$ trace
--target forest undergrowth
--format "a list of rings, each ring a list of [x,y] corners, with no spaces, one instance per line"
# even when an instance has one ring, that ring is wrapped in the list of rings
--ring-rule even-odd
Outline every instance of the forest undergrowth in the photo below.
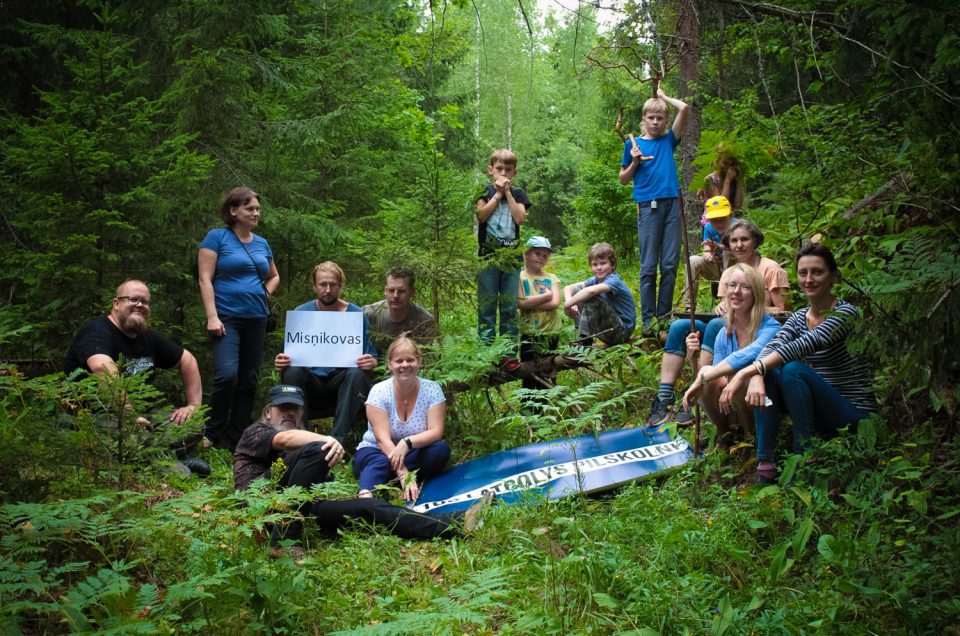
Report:
[[[960,13],[946,0],[759,3],[746,0],[610,2],[614,23],[605,25],[590,2],[548,16],[533,2],[365,0],[227,3],[198,0],[35,2],[0,3],[3,94],[0,105],[0,634],[328,634],[960,634],[960,447],[960,366],[954,353],[960,309],[960,37]],[[290,522],[295,504],[311,497],[350,497],[357,488],[347,465],[316,492],[233,491],[231,458],[222,451],[201,451],[214,470],[206,480],[172,473],[164,442],[202,426],[202,411],[183,427],[163,429],[147,445],[131,414],[164,406],[183,391],[171,376],[66,382],[55,371],[78,325],[104,312],[120,280],[142,277],[153,291],[152,325],[197,355],[205,383],[213,375],[196,272],[198,242],[220,222],[215,213],[219,195],[243,183],[259,192],[264,214],[257,231],[270,242],[282,282],[273,299],[282,313],[312,297],[308,276],[318,261],[334,259],[349,273],[344,297],[360,305],[381,299],[384,270],[401,263],[417,271],[417,302],[436,314],[443,337],[424,365],[430,378],[468,388],[449,396],[448,437],[457,462],[521,444],[642,424],[657,385],[660,347],[650,340],[590,353],[590,368],[562,372],[541,415],[529,415],[517,387],[486,388],[480,380],[511,347],[476,345],[474,202],[492,149],[512,147],[520,158],[517,181],[534,202],[520,239],[543,233],[558,248],[549,267],[565,285],[587,277],[586,251],[600,240],[618,249],[621,276],[636,290],[636,207],[616,177],[626,133],[637,133],[654,80],[693,106],[677,161],[692,250],[700,237],[696,192],[722,152],[740,162],[746,191],[742,214],[766,233],[762,253],[792,273],[795,250],[814,237],[835,252],[843,277],[836,294],[858,306],[862,319],[848,341],[874,370],[879,413],[852,431],[783,460],[777,485],[753,486],[754,448],[711,452],[675,473],[596,497],[492,507],[478,532],[446,541],[411,542],[375,529],[350,529],[331,539],[309,531],[304,562],[268,555],[265,524]],[[267,359],[283,347],[277,333],[268,336]],[[264,366],[259,394],[277,379]],[[712,448],[712,426],[704,425],[704,449]]]
[[[480,530],[456,539],[420,542],[397,539],[381,529],[353,528],[331,538],[308,531],[304,561],[269,556],[264,524],[289,522],[296,504],[311,496],[350,497],[357,487],[347,466],[336,469],[336,480],[307,493],[300,490],[233,492],[231,459],[224,451],[204,450],[214,472],[208,479],[186,478],[169,471],[170,460],[139,444],[119,408],[119,428],[105,432],[82,405],[114,406],[128,400],[145,409],[158,400],[157,392],[133,377],[105,388],[96,382],[64,383],[56,376],[29,379],[4,367],[0,461],[19,470],[2,478],[0,582],[0,627],[4,633],[338,633],[363,634],[536,633],[725,634],[748,633],[952,633],[960,619],[957,572],[960,453],[955,443],[942,443],[931,421],[907,430],[891,427],[879,416],[862,423],[855,434],[844,435],[787,460],[778,485],[752,486],[752,450],[710,453],[672,475],[599,496],[491,507]],[[591,371],[568,372],[551,399],[553,417],[529,417],[510,404],[518,396],[473,389],[454,396],[449,437],[462,454],[487,452],[527,441],[603,430],[636,421],[651,392],[630,387],[651,387],[659,357],[624,347],[596,354]]]

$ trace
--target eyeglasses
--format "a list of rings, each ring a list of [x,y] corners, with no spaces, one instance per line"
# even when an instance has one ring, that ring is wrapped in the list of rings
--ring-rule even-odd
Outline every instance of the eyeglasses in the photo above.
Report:
[[[114,299],[117,300],[126,300],[129,304],[134,305],[141,305],[145,307],[149,307],[151,302],[150,299],[141,297],[133,296],[119,296]]]
[[[341,283],[321,282],[316,283],[316,287],[320,289],[336,289],[341,287]]]
[[[743,292],[748,292],[752,293],[752,289],[749,284],[730,283],[726,283],[726,289],[729,291],[739,290]]]

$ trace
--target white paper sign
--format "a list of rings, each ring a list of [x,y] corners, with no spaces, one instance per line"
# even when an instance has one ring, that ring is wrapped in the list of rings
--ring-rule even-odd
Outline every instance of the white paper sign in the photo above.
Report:
[[[292,366],[305,367],[357,367],[356,359],[363,354],[363,312],[307,311],[287,311],[286,318],[284,340],[284,352],[292,358]]]

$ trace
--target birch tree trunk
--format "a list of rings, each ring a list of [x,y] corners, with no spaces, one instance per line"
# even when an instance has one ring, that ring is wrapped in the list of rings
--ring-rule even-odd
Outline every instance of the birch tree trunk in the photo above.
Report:
[[[506,147],[511,150],[513,146],[512,141],[512,131],[513,127],[512,120],[512,95],[508,93],[506,96]]]

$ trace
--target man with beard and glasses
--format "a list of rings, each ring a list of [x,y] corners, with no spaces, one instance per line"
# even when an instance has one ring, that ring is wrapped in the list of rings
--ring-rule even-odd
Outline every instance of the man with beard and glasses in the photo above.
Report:
[[[289,354],[281,353],[275,357],[274,366],[281,374],[281,381],[285,384],[301,387],[306,397],[307,419],[318,417],[334,408],[332,434],[342,446],[346,444],[348,436],[358,438],[365,429],[364,409],[367,396],[372,385],[369,374],[377,364],[376,351],[370,340],[368,319],[363,315],[363,354],[356,359],[357,366],[352,368],[298,367]],[[362,312],[362,308],[339,297],[345,282],[345,276],[341,268],[331,260],[315,266],[313,273],[313,280],[317,298],[296,307],[294,311]]]
[[[306,396],[300,387],[289,385],[276,385],[269,390],[261,417],[244,431],[234,454],[234,481],[237,490],[245,490],[257,479],[268,477],[279,458],[285,467],[277,482],[280,487],[299,486],[305,488],[331,480],[330,470],[343,460],[344,454],[343,446],[333,437],[304,430],[302,426]],[[489,497],[463,514],[426,515],[391,504],[379,498],[317,499],[300,506],[300,515],[314,518],[319,531],[330,534],[355,522],[384,526],[389,532],[403,538],[418,539],[453,536],[463,530],[470,531],[479,526],[478,512],[491,501]],[[297,543],[302,535],[302,521],[297,519],[284,526],[277,524],[272,527],[270,543],[274,549],[284,540],[296,542],[286,552],[295,559],[303,558],[307,553]]]
[[[154,369],[179,369],[187,404],[173,410],[165,420],[179,424],[186,422],[200,406],[202,399],[202,383],[196,359],[188,350],[149,328],[151,298],[149,289],[143,281],[132,279],[122,283],[117,289],[110,313],[87,322],[76,333],[67,353],[64,370],[68,378],[81,369],[101,377],[119,375],[121,367],[126,375],[142,373],[153,374]],[[195,446],[202,435],[198,434],[173,445],[173,449],[182,460],[187,451]],[[186,458],[182,463],[196,474],[209,475],[209,468],[199,458]],[[150,420],[139,416],[137,422],[146,427],[150,427]]]

